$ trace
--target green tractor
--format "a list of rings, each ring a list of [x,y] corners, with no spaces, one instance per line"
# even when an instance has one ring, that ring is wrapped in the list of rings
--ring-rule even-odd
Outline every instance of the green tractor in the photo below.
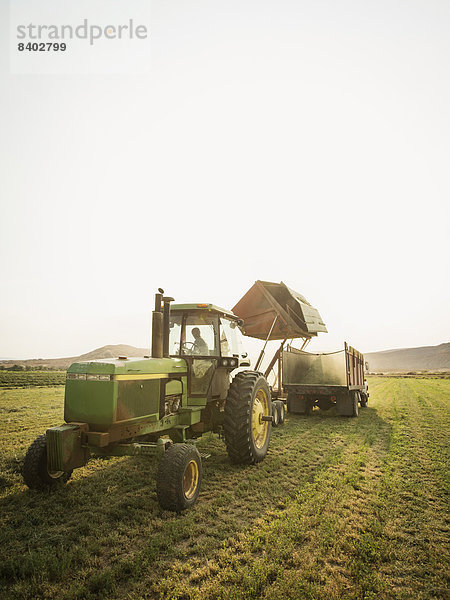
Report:
[[[231,463],[254,464],[264,460],[268,450],[274,411],[280,410],[280,402],[273,404],[268,382],[261,372],[241,369],[251,365],[242,346],[241,321],[234,313],[210,304],[175,304],[160,288],[155,298],[152,327],[152,357],[107,359],[74,363],[68,368],[65,392],[65,424],[49,429],[32,443],[25,457],[23,472],[25,482],[31,488],[43,489],[67,482],[74,468],[85,466],[91,456],[160,455],[156,486],[158,500],[162,508],[178,512],[192,506],[198,498],[202,476],[201,456],[193,442],[205,432],[212,431],[223,436]]]

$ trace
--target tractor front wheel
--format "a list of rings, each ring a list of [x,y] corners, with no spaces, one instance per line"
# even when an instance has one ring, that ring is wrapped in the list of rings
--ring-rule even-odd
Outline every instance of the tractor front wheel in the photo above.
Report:
[[[224,433],[227,450],[231,462],[239,464],[254,464],[263,460],[267,454],[272,426],[272,406],[270,389],[264,376],[257,372],[245,371],[237,374],[230,386],[225,406],[224,425]]]
[[[181,443],[170,446],[166,451],[159,465],[156,484],[157,497],[160,505],[163,509],[180,512],[194,505],[198,498],[199,494],[202,477],[202,465],[200,455],[196,447],[191,444]]]
[[[47,444],[46,435],[44,434],[35,439],[29,448],[26,454],[23,467],[23,477],[28,487],[32,489],[42,489],[54,487],[66,483],[73,471],[66,472],[64,471],[49,471],[47,464]]]

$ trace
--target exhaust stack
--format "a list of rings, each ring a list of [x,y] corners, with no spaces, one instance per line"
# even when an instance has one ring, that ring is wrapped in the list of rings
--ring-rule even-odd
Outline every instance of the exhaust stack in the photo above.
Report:
[[[158,288],[158,292],[155,296],[155,308],[152,314],[152,350],[151,354],[152,358],[158,358],[169,357],[169,343],[170,321],[170,304],[175,298],[164,296],[164,291],[162,288]]]
[[[163,358],[163,320],[162,303],[164,291],[160,287],[158,290],[159,293],[155,294],[155,308],[152,314],[152,349],[151,354],[152,358]]]
[[[174,301],[174,298],[170,297],[163,297],[163,357],[168,358],[169,356],[169,344],[170,322],[170,302]]]

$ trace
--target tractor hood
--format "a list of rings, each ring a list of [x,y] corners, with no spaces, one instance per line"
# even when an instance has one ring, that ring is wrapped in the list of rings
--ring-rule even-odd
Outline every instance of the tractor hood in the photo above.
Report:
[[[282,282],[278,283],[267,282],[258,280],[239,301],[233,308],[233,313],[243,320],[243,330],[245,335],[259,339],[280,340],[295,338],[302,338],[309,339],[321,332],[327,333],[326,327],[318,311],[307,301],[305,297],[291,289]]]
[[[152,358],[134,358],[108,358],[82,362],[73,363],[67,370],[68,374],[84,373],[91,374],[109,374],[113,375],[120,374],[138,375],[143,374],[162,374],[182,372],[187,372],[186,362],[182,359],[174,358],[162,358],[158,359]]]

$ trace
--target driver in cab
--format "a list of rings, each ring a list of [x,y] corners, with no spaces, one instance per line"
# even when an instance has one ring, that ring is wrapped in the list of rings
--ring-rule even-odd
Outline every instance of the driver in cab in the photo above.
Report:
[[[202,356],[209,355],[209,349],[207,344],[201,336],[200,331],[198,327],[194,327],[191,332],[193,337],[195,341],[194,341],[192,350],[193,354],[201,355]]]

